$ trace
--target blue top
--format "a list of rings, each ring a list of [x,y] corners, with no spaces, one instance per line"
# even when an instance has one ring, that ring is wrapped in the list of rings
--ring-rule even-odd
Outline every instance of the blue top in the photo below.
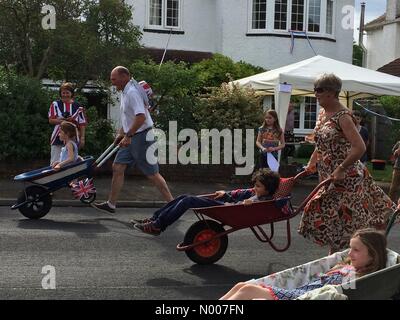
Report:
[[[247,199],[250,199],[254,201],[261,201],[272,200],[273,198],[272,196],[268,195],[258,198],[254,192],[254,188],[249,188],[251,189],[238,189],[227,192],[224,195],[221,199],[221,201],[225,202],[236,203],[243,201]]]
[[[62,162],[68,159],[68,151],[66,146],[67,145],[63,146],[61,150],[60,157],[59,161]],[[78,149],[76,143],[72,141],[71,141],[67,143],[71,143],[73,147],[74,153],[74,158],[73,160],[74,162],[77,161],[78,157]]]

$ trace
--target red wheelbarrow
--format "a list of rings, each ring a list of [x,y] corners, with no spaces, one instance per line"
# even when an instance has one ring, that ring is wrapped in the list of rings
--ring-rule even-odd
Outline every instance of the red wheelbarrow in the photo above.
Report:
[[[301,204],[299,207],[294,210],[290,201],[290,193],[296,180],[308,173],[302,172],[294,177],[288,178],[281,178],[279,189],[274,196],[275,200],[263,201],[257,202],[250,205],[239,204],[215,206],[204,208],[192,208],[199,220],[192,225],[185,234],[183,243],[177,245],[177,251],[185,251],[186,255],[194,262],[198,264],[212,264],[222,258],[226,251],[228,246],[228,234],[249,227],[259,241],[269,244],[275,251],[282,252],[288,249],[291,243],[291,239],[290,220],[302,211],[302,210],[307,203],[323,185],[331,182],[331,178],[320,183]],[[272,240],[274,235],[274,222],[286,221],[286,228],[287,238],[286,245],[280,248],[275,245]],[[261,226],[269,223],[270,227],[269,235]],[[208,197],[212,197],[212,194],[201,196]],[[204,217],[207,216],[213,220],[207,219]]]

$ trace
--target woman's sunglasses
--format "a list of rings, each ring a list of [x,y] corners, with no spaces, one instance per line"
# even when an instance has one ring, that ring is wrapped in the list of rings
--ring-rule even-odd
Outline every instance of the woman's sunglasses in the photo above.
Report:
[[[319,94],[324,92],[326,90],[324,88],[320,87],[315,87],[314,90],[315,93],[319,93]]]

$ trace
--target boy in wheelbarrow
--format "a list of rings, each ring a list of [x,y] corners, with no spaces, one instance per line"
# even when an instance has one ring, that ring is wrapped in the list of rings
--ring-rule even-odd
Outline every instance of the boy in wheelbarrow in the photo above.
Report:
[[[255,187],[251,189],[240,189],[228,192],[222,191],[217,191],[210,196],[202,196],[182,195],[176,198],[155,212],[152,217],[141,220],[132,220],[130,223],[134,228],[145,233],[157,236],[182,216],[188,209],[233,204],[241,202],[245,205],[250,205],[254,202],[259,201],[271,200],[279,185],[280,177],[278,173],[274,172],[267,168],[263,168],[255,172],[252,177],[252,181]]]

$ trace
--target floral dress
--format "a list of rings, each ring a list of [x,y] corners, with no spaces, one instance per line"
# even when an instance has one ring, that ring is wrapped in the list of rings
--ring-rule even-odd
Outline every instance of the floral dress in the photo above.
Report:
[[[262,127],[259,128],[259,132],[261,135],[261,143],[264,148],[272,147],[276,147],[279,146],[282,133],[283,132],[280,132],[274,128]],[[273,153],[272,151],[272,155],[278,160],[278,151],[274,151]],[[266,163],[266,167],[268,167],[267,161],[266,158],[266,153],[263,157]]]
[[[325,273],[320,276],[315,280],[309,283],[294,289],[286,289],[268,285],[262,284],[258,284],[267,290],[275,300],[293,300],[308,292],[322,287],[326,285],[340,285],[348,282],[355,279],[356,273],[354,268],[350,265],[346,265],[341,267],[336,268]]]
[[[328,245],[333,249],[347,248],[352,233],[358,229],[363,228],[385,225],[396,206],[378,185],[374,182],[367,169],[361,162],[357,161],[345,171],[345,179],[342,185],[329,184],[322,187],[305,206],[299,227],[299,233],[321,245]],[[330,119],[326,119],[324,110],[319,115],[314,131],[316,147],[318,154],[317,166],[321,181],[329,178],[334,171],[344,160],[350,152],[351,145],[344,135],[339,124],[340,117],[345,114],[351,115],[350,110],[342,110],[333,115]]]

